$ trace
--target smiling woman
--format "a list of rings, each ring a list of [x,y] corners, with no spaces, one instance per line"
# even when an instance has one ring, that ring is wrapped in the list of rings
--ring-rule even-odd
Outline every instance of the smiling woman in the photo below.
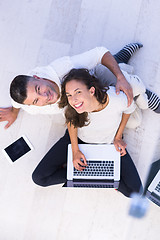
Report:
[[[65,111],[66,121],[68,125],[68,123],[73,124],[74,127],[79,127],[78,132],[80,137],[82,141],[86,142],[86,138],[90,143],[112,143],[114,139],[117,134],[122,137],[123,130],[131,113],[135,110],[135,106],[134,101],[129,108],[127,105],[127,99],[124,93],[122,92],[118,95],[116,95],[114,87],[110,87],[110,89],[101,86],[100,81],[89,73],[89,71],[85,69],[72,69],[64,78],[62,85],[62,89],[61,98],[59,104],[60,107],[66,107]],[[123,127],[121,131],[119,130],[121,122],[123,118]],[[119,146],[115,145],[117,149],[119,147],[123,149],[123,153],[125,152],[121,145],[119,142]],[[79,116],[81,119],[79,126]],[[82,128],[84,127],[87,123],[87,128]],[[105,120],[106,124],[103,124]],[[118,134],[119,131],[122,134]],[[97,134],[94,136],[92,135]]]
[[[68,109],[69,107],[69,111],[65,111],[66,120],[67,124],[69,121],[74,122],[75,127],[81,127],[88,121],[86,112],[95,112],[103,109],[108,103],[108,98],[107,93],[108,87],[104,87],[99,80],[95,77],[89,74],[89,71],[86,69],[73,69],[69,72],[70,73],[63,78],[66,79],[62,82],[61,89],[61,98],[59,103],[59,107],[63,109],[66,105]]]

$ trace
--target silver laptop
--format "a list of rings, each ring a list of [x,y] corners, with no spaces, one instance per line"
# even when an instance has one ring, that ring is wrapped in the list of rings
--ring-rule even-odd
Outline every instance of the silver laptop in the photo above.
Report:
[[[159,206],[160,206],[160,170],[159,170],[153,179],[148,187],[146,194],[147,197],[153,202]]]
[[[88,166],[82,171],[79,171],[74,168],[72,158],[72,153],[71,144],[69,144],[68,147],[67,171],[67,181],[65,185],[63,186],[68,187],[76,187],[109,188],[118,188],[119,184],[120,176],[120,153],[116,151],[116,150],[113,144],[79,144],[79,148],[86,158]]]

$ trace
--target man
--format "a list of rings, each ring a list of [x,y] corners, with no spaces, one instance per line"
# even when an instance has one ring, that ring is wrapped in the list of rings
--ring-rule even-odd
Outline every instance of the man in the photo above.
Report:
[[[98,47],[84,53],[70,57],[63,57],[54,61],[50,65],[43,67],[38,67],[33,70],[26,75],[20,75],[16,77],[11,83],[10,92],[12,100],[12,106],[7,108],[0,108],[0,122],[4,121],[8,121],[4,128],[7,128],[13,124],[17,117],[20,109],[21,108],[29,113],[34,114],[40,113],[47,114],[55,114],[61,111],[58,107],[57,103],[59,99],[60,95],[60,87],[63,76],[69,72],[73,68],[86,68],[90,70],[94,69],[98,64],[101,64],[108,68],[116,77],[117,81],[116,85],[116,89],[117,95],[120,90],[124,91],[127,96],[128,100],[128,105],[130,105],[133,99],[133,95],[131,86],[126,80],[122,72],[119,67],[118,63],[123,62],[127,63],[130,58],[136,50],[143,46],[140,44],[137,43],[133,44],[128,44],[113,57],[107,48],[103,47]]]

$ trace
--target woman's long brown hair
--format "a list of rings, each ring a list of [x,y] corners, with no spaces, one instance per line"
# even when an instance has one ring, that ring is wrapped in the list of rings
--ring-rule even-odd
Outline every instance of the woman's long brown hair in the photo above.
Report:
[[[75,80],[79,81],[85,84],[88,89],[89,89],[93,86],[95,89],[95,93],[94,95],[99,103],[102,104],[106,103],[107,99],[107,95],[106,92],[108,89],[101,84],[100,80],[98,80],[95,76],[91,75],[87,69],[72,69],[69,73],[64,76],[61,86],[61,97],[59,102],[59,106],[60,108],[64,108],[65,106],[65,113],[66,121],[67,125],[69,123],[74,125],[74,127],[81,127],[85,126],[89,124],[88,115],[87,111],[81,114],[77,113],[75,109],[71,107],[68,101],[65,90],[66,84],[68,82],[74,79]]]

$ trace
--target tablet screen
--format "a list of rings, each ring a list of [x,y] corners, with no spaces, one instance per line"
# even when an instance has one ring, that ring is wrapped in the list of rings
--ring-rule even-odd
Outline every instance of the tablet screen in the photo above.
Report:
[[[32,148],[28,142],[25,141],[27,140],[23,138],[25,137],[20,137],[19,139],[14,142],[4,149],[5,155],[9,155],[8,156],[12,162],[14,162],[28,152],[32,150]]]

